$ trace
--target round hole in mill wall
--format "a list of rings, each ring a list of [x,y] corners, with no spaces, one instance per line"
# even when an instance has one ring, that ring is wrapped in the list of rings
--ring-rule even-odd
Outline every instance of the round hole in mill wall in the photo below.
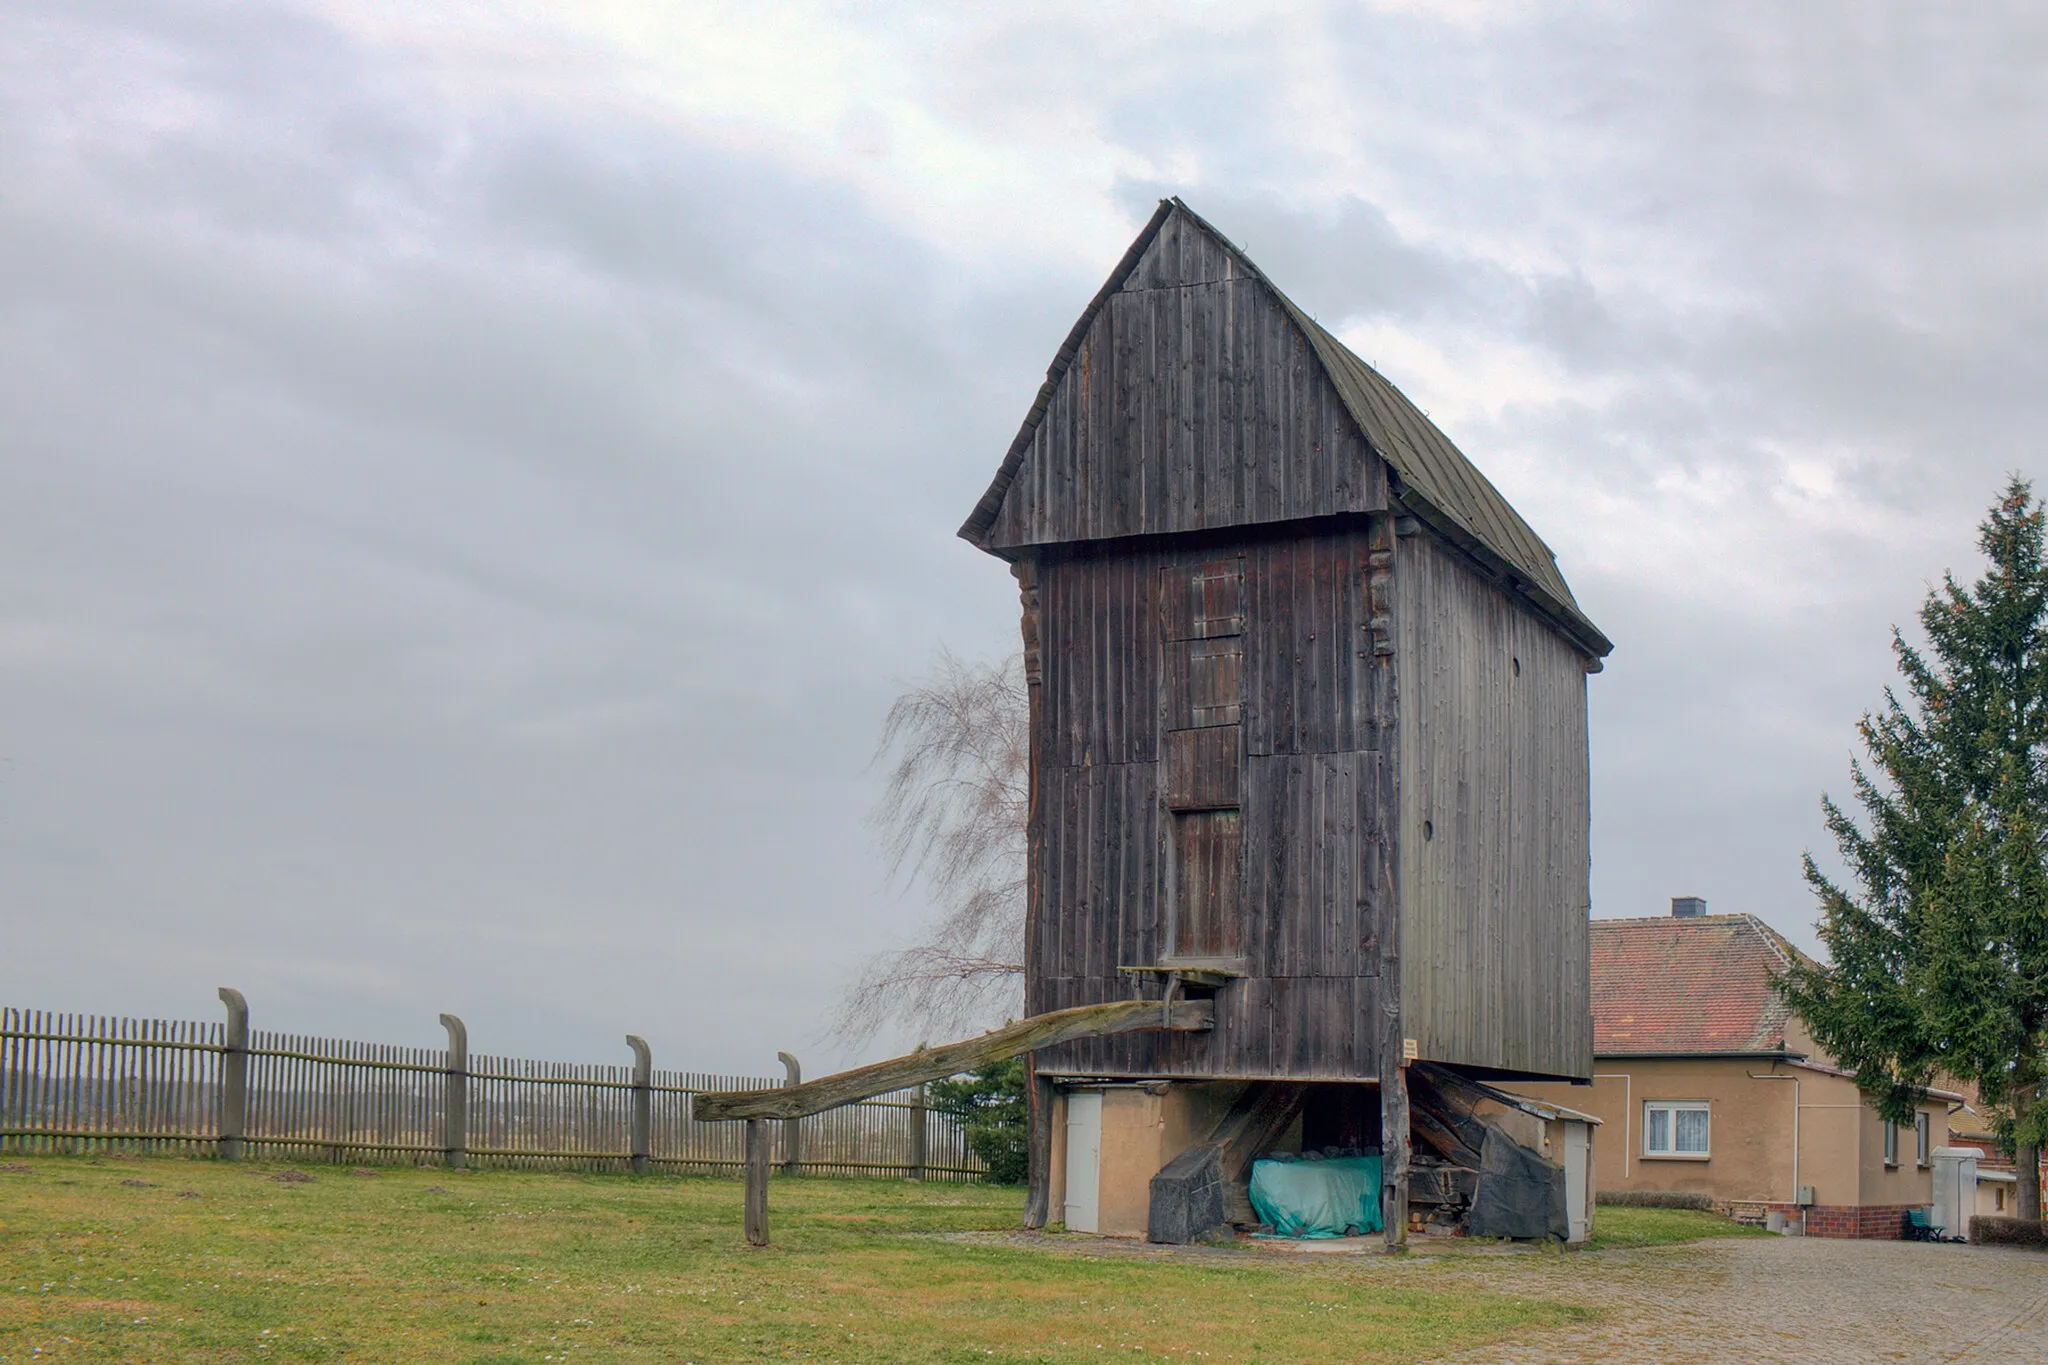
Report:
[[[1433,824],[1430,820],[1425,820],[1423,826],[1423,836],[1426,842],[1433,839]]]
[[[1521,670],[1518,657],[1512,657],[1511,659],[1513,674],[1519,677]]]

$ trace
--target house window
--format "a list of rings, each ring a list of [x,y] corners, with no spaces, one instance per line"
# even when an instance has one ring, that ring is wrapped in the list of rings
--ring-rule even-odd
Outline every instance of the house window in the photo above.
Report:
[[[1915,1146],[1917,1166],[1924,1169],[1931,1165],[1931,1116],[1925,1112],[1918,1112],[1915,1117]]]
[[[1705,1102],[1646,1101],[1644,1110],[1645,1156],[1704,1158],[1709,1155],[1709,1105]]]
[[[1886,1167],[1896,1167],[1898,1163],[1898,1127],[1887,1121],[1883,1127],[1883,1162]]]

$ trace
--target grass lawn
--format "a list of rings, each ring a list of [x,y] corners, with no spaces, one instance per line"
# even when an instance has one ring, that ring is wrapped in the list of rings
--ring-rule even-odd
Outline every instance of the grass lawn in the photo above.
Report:
[[[1586,1246],[1590,1250],[1655,1246],[1715,1237],[1776,1235],[1757,1227],[1738,1223],[1711,1213],[1691,1210],[1602,1205],[1596,1209],[1592,1235]]]
[[[0,1168],[0,1360],[239,1361],[1058,1361],[1181,1357],[1252,1361],[1403,1360],[1589,1317],[1585,1308],[1476,1290],[1456,1270],[1470,1258],[1278,1257],[1250,1251],[1198,1256],[1066,1255],[1031,1245],[949,1240],[945,1233],[1014,1230],[1022,1197],[1014,1190],[870,1180],[777,1179],[773,1187],[770,1249],[748,1249],[740,1235],[741,1189],[735,1180],[387,1169],[373,1178],[316,1166],[308,1183],[278,1181],[283,1166],[171,1160],[23,1158]],[[1631,1245],[1727,1230],[1728,1224],[1671,1224],[1668,1210],[1601,1209],[1602,1230],[1638,1228]]]

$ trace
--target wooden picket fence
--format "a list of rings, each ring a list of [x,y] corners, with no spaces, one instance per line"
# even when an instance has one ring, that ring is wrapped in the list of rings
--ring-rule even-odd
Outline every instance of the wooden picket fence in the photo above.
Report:
[[[654,1069],[636,1038],[639,1060],[631,1067],[468,1055],[465,1029],[449,1015],[449,1048],[418,1048],[250,1030],[239,994],[225,991],[227,1023],[92,1016],[0,1007],[0,1152],[154,1153],[372,1165],[405,1164],[615,1171],[738,1171],[743,1163],[743,1124],[694,1120],[691,1098],[702,1091],[773,1088],[786,1080]],[[931,1109],[922,1086],[776,1125],[780,1170],[972,1181],[986,1175],[953,1115]]]

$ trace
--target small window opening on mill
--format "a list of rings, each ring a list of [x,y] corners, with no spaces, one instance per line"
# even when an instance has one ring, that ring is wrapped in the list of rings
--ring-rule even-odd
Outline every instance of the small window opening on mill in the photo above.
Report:
[[[1426,819],[1423,823],[1423,836],[1426,841],[1433,840],[1433,822]]]
[[[1519,676],[1521,672],[1521,668],[1518,656],[1511,656],[1512,671],[1515,676]]]

